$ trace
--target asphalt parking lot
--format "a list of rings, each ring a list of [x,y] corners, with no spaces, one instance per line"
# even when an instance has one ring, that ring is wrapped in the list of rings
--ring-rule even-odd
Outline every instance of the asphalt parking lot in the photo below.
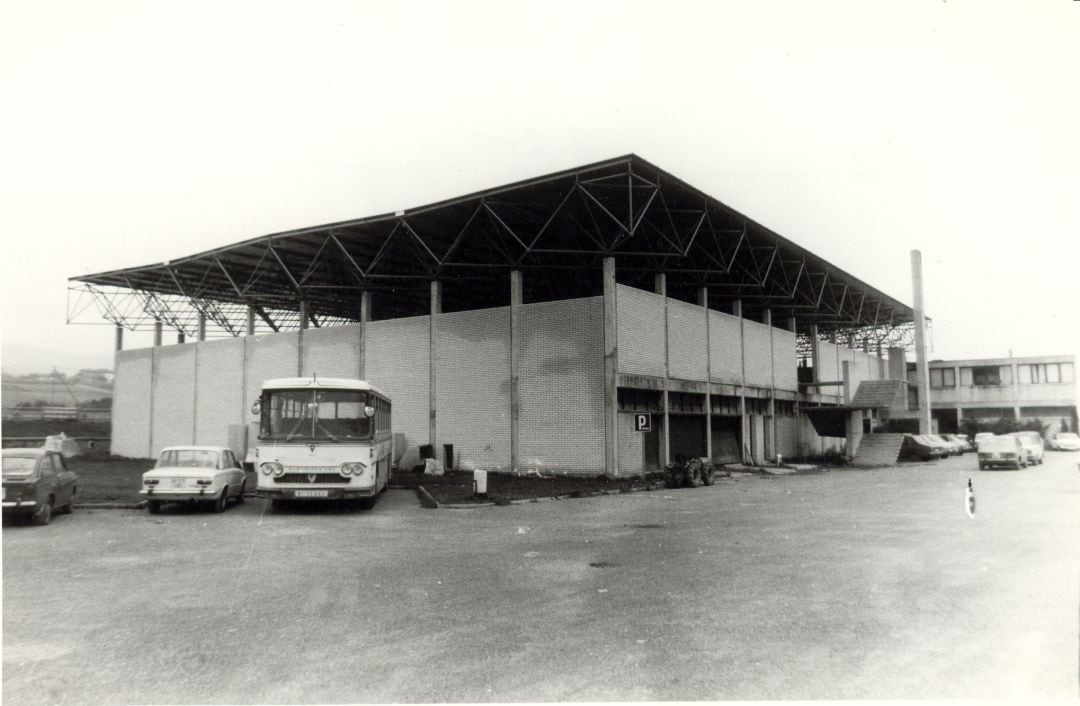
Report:
[[[14,704],[443,702],[1078,697],[1078,557],[1080,553],[1080,453],[1048,453],[1045,465],[1021,471],[977,471],[973,455],[898,468],[745,478],[700,488],[464,510],[423,510],[409,491],[390,491],[371,512],[318,509],[269,513],[262,501],[250,501],[219,515],[181,509],[154,516],[131,510],[82,510],[42,528],[7,524],[3,532],[3,699]],[[974,482],[978,509],[972,519],[963,511],[966,479]]]

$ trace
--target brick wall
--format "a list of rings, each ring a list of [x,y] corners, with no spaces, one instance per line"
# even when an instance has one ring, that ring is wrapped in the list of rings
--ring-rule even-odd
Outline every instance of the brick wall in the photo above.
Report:
[[[775,377],[775,387],[780,390],[798,391],[797,369],[796,336],[794,332],[774,328],[772,332],[773,338],[773,354]]]
[[[641,474],[644,470],[644,433],[635,431],[634,426],[635,415],[631,413],[618,413],[617,440],[619,451],[619,469],[621,474],[628,475]],[[656,417],[654,417],[654,424],[657,422]]]
[[[571,473],[599,474],[604,471],[604,404],[603,297],[523,305],[521,309],[520,383],[521,387],[520,434],[520,462],[523,468],[532,467]]]
[[[714,380],[730,384],[742,384],[742,360],[740,318],[710,310],[709,331],[711,363],[711,373]]]
[[[437,441],[439,445],[453,443],[456,458],[469,460],[486,470],[510,469],[510,308],[504,307],[444,314],[436,317],[436,375]]]
[[[624,373],[663,377],[665,373],[664,358],[665,353],[664,308],[664,297],[654,293],[619,284],[616,288],[618,339],[618,371]],[[600,331],[602,336],[602,321]]]
[[[747,385],[763,387],[771,387],[772,371],[771,365],[772,345],[770,338],[770,327],[763,324],[747,320],[744,324],[746,369]]]
[[[244,390],[241,384],[244,374],[244,340],[235,338],[193,343],[196,350],[196,366],[195,443],[202,445],[229,445],[229,425],[242,424],[256,419],[244,404]]]
[[[394,431],[405,434],[407,446],[412,446],[429,443],[429,316],[405,318],[370,322],[367,337],[366,374],[367,380],[392,398],[392,423]]]
[[[699,306],[676,300],[668,299],[668,332],[669,376],[680,379],[702,381],[707,379],[707,369],[706,310]]]
[[[192,444],[194,440],[195,368],[195,344],[185,344],[153,348],[155,373],[152,391],[152,423],[153,427],[151,455],[155,457],[165,446]]]
[[[151,407],[152,349],[137,350],[119,351],[115,354],[112,412],[111,453],[120,456],[143,458],[149,457]]]
[[[303,336],[302,353],[303,357],[302,372],[303,376],[316,375],[320,377],[359,378],[360,331],[362,327],[358,324],[343,326],[305,330]]]

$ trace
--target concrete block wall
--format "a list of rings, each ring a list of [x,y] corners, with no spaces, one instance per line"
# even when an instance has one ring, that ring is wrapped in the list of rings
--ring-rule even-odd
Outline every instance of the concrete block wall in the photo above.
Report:
[[[782,455],[787,459],[791,459],[795,456],[799,455],[799,435],[800,431],[799,426],[800,418],[793,416],[775,416],[777,444],[776,452]]]
[[[367,337],[366,378],[392,398],[392,423],[395,432],[404,433],[408,447],[429,443],[429,362],[430,358],[429,339],[429,316],[405,318],[370,322]]]
[[[244,357],[245,339],[231,338],[192,344],[196,357],[195,383],[196,387],[196,402],[194,411],[195,437],[197,443],[211,445],[230,445],[228,426],[255,420],[244,400],[244,388],[239,382],[244,379]]]
[[[244,408],[248,410],[259,397],[263,381],[267,379],[287,377],[295,377],[297,373],[298,345],[298,332],[291,332],[248,337],[242,339],[245,345]],[[249,414],[239,422],[246,423],[257,420]]]
[[[677,300],[668,299],[668,339],[669,377],[687,380],[706,381],[708,377],[708,356],[706,330],[706,310],[702,307]]]
[[[772,351],[774,364],[775,388],[788,391],[798,391],[797,368],[796,334],[791,331],[773,328],[772,333]]]
[[[196,358],[194,345],[178,345],[153,348],[155,371],[152,392],[152,441],[151,456],[156,457],[162,448],[173,445],[191,444],[195,442],[195,370]]]
[[[112,428],[110,452],[115,455],[137,458],[150,458],[151,387],[152,381],[153,349],[137,349],[117,352],[114,365],[114,384],[112,410]]]
[[[770,327],[760,323],[747,320],[744,324],[746,368],[746,385],[769,388],[772,383],[772,343],[770,337]],[[789,364],[793,369],[797,362],[793,354],[789,360]]]
[[[469,460],[486,470],[509,470],[511,450],[510,385],[510,308],[504,307],[445,314],[436,317],[436,379],[437,441],[438,445],[453,444],[456,458]]]
[[[598,474],[604,470],[604,386],[603,297],[530,304],[521,306],[520,391],[520,463],[522,468],[536,468],[571,473]]]
[[[839,351],[841,347],[837,345],[823,341],[819,343],[820,360],[814,362],[819,369],[818,374],[818,380],[825,382],[842,381],[842,372],[839,363]]]
[[[654,293],[619,284],[616,288],[616,302],[618,337],[618,371],[623,373],[663,377],[665,373],[664,358],[665,352],[664,297]]]
[[[711,373],[714,381],[737,385],[743,383],[742,366],[742,337],[739,317],[709,310],[709,330],[711,365]]]
[[[319,377],[359,378],[359,365],[361,324],[352,324],[343,326],[304,330],[303,334],[302,351],[302,376],[315,375]]]
[[[641,474],[644,470],[644,434],[634,430],[634,414],[628,413],[619,413],[618,418],[619,469],[621,474],[628,475]]]

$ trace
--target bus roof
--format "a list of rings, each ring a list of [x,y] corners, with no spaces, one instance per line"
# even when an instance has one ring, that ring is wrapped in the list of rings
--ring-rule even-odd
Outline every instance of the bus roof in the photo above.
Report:
[[[389,399],[388,395],[366,381],[355,379],[323,377],[312,376],[314,377],[300,377],[269,379],[264,381],[261,386],[263,390],[274,389],[329,389],[371,391]]]

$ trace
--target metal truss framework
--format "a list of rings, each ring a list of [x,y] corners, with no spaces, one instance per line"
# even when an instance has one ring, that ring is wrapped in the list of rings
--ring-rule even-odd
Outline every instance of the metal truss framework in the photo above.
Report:
[[[699,289],[707,289],[711,308],[728,311],[740,300],[744,316],[760,320],[769,309],[775,322],[792,317],[799,332],[817,324],[820,336],[895,345],[910,338],[911,309],[633,154],[616,159],[521,182],[406,211],[268,235],[164,263],[71,278],[68,319],[75,323],[94,304],[102,319],[133,330],[159,323],[192,334],[203,316],[223,336],[246,332],[248,309],[255,311],[261,331],[299,328],[302,301],[314,326],[328,326],[360,319],[360,292],[373,292],[375,319],[423,314],[429,311],[429,281],[442,280],[445,312],[509,304],[508,272],[523,270],[527,303],[600,294],[602,259],[615,257],[618,282],[651,290],[655,273],[665,273],[669,296],[695,302]]]

